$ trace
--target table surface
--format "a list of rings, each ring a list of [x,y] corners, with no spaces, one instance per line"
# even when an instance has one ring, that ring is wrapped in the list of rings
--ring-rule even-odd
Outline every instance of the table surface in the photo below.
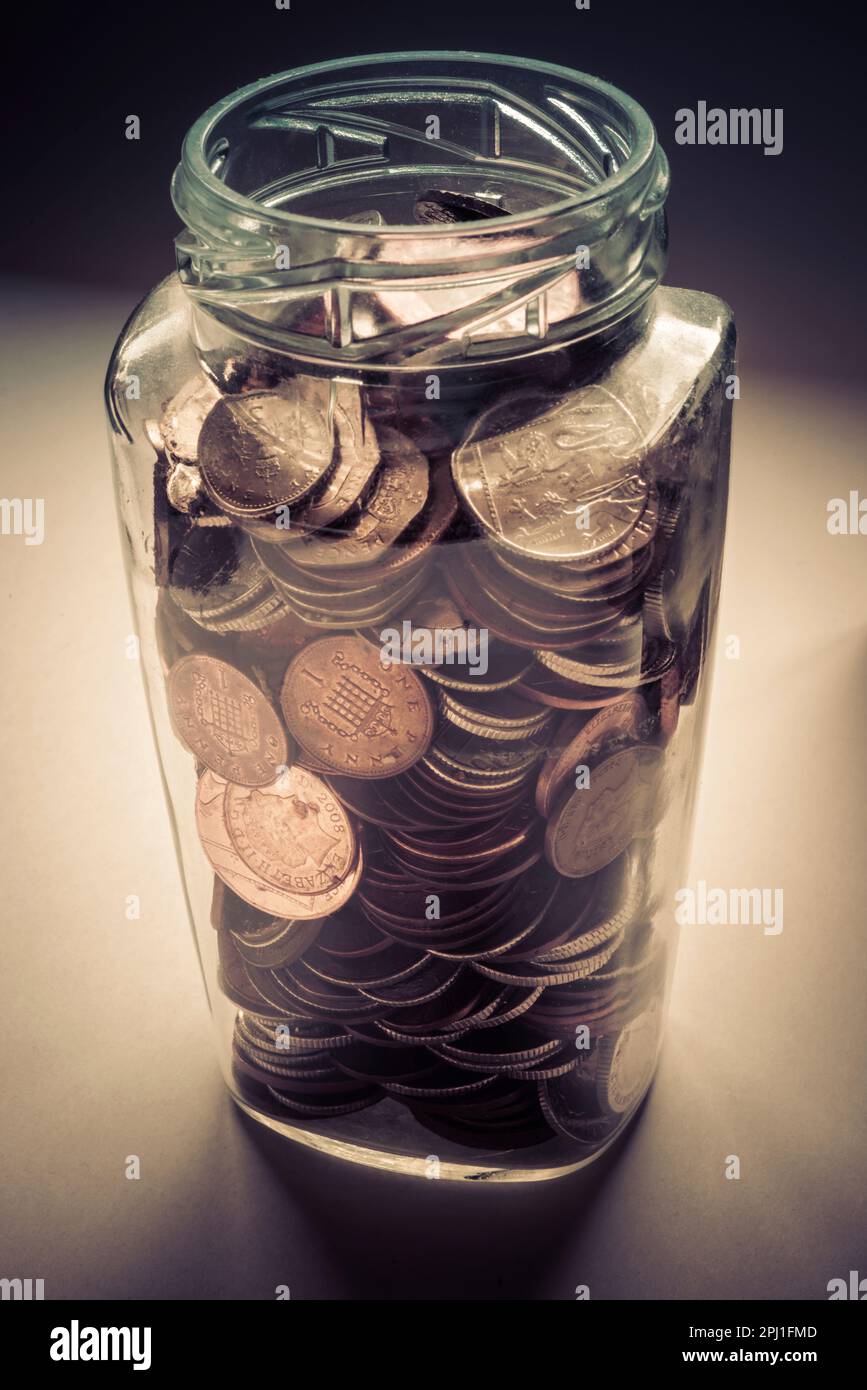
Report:
[[[101,377],[113,341],[131,306],[114,298],[17,284],[7,288],[3,495],[45,497],[45,543],[0,535],[4,667],[0,753],[5,794],[0,856],[3,915],[0,1026],[3,1042],[0,1276],[44,1278],[46,1298],[272,1299],[279,1284],[301,1299],[572,1299],[577,1285],[589,1285],[591,1299],[825,1299],[828,1280],[867,1266],[864,1166],[867,1138],[863,1077],[867,1023],[863,913],[867,537],[828,535],[827,501],[866,489],[863,400],[810,382],[744,377],[737,411],[728,541],[711,712],[690,883],[784,889],[784,931],[770,936],[754,925],[683,929],[669,1029],[657,1080],[638,1122],[617,1149],[586,1172],[554,1183],[488,1188],[382,1175],[297,1148],[246,1119],[227,1098],[218,1073],[191,934],[188,928],[137,662],[127,659],[125,641],[132,627],[121,563],[101,406]],[[140,920],[127,921],[124,902],[133,892],[141,898]],[[125,1177],[126,1157],[140,1157],[140,1180]],[[740,1179],[725,1178],[727,1156],[740,1157]],[[726,659],[726,636],[739,637],[740,657]]]

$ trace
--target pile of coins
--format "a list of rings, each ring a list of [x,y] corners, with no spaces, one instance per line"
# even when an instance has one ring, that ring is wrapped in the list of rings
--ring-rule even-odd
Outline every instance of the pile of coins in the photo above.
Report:
[[[372,408],[364,386],[319,378],[233,372],[189,382],[147,429],[155,450],[157,632],[173,729],[197,761],[197,833],[215,876],[211,919],[218,938],[219,987],[237,1009],[232,1048],[237,1091],[249,1105],[303,1126],[397,1099],[427,1131],[468,1148],[505,1151],[565,1137],[588,1152],[610,1137],[646,1090],[656,1059],[666,964],[650,891],[655,830],[665,812],[665,762],[681,704],[693,698],[706,632],[707,585],[686,633],[666,620],[665,578],[678,532],[677,491],[647,467],[632,418],[597,386],[554,399],[526,392],[484,408],[451,450],[427,456],[403,417]]]

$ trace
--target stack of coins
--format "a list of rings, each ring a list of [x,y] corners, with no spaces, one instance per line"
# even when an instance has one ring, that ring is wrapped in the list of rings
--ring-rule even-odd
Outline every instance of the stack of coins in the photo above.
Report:
[[[681,704],[693,697],[706,635],[707,588],[688,625],[668,622],[665,601],[679,510],[672,482],[652,476],[632,417],[598,386],[555,399],[527,392],[480,410],[451,456],[424,454],[407,418],[372,406],[363,385],[243,369],[238,363],[186,384],[148,431],[157,452],[155,478],[157,632],[173,729],[197,761],[197,833],[215,876],[211,920],[218,937],[219,987],[238,1010],[232,1044],[235,1085],[247,1104],[302,1126],[395,1099],[428,1131],[467,1148],[502,1151],[566,1138],[584,1152],[610,1139],[648,1086],[659,1042],[667,948],[653,924],[652,875],[655,830],[665,812],[665,767]]]

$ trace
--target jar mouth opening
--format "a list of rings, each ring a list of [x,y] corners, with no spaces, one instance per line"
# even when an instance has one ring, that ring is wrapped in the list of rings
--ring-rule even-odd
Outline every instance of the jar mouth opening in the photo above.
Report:
[[[374,223],[297,211],[256,196],[261,190],[241,191],[222,178],[229,142],[223,133],[232,123],[279,103],[281,91],[292,87],[298,96],[319,79],[357,80],[381,91],[385,67],[404,72],[406,83],[417,73],[444,84],[444,96],[486,83],[478,69],[488,69],[492,95],[511,96],[506,80],[510,74],[565,88],[559,101],[552,85],[548,99],[576,141],[595,141],[594,125],[569,105],[568,96],[592,103],[618,153],[592,177],[562,168],[552,180],[569,189],[561,196],[528,209],[498,212],[493,222],[498,233],[507,234],[564,214],[591,212],[595,204],[624,195],[647,171],[659,151],[653,124],[640,104],[604,80],[558,65],[502,55],[465,51],[414,51],[364,55],[294,68],[239,89],[209,108],[190,128],[183,144],[182,161],[176,176],[176,206],[183,217],[189,200],[177,191],[178,182],[194,186],[198,198],[229,215],[238,229],[253,233],[263,221],[273,228],[318,230],[361,238],[425,238],[483,237],[492,231],[492,219],[419,225],[417,221]],[[487,167],[494,170],[497,158],[490,159]]]

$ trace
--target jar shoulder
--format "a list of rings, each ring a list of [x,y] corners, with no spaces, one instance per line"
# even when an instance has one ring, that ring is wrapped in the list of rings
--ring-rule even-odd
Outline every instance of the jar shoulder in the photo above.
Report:
[[[195,355],[189,332],[189,304],[176,274],[172,273],[151,289],[135,308],[119,334],[109,361],[105,384],[105,399],[111,425],[120,433],[134,436],[144,420],[154,415],[177,390],[178,383],[195,370]]]
[[[732,309],[722,298],[708,292],[662,285],[655,290],[653,298],[657,313],[662,313],[686,327],[691,327],[715,334],[721,343],[734,335],[734,314]]]
[[[625,351],[606,362],[605,366],[571,394],[574,403],[620,427],[620,432],[642,440],[642,448],[654,455],[665,449],[668,462],[658,461],[663,474],[672,467],[672,445],[698,433],[722,436],[737,389],[733,387],[736,339],[732,312],[722,300],[710,294],[661,286],[653,295],[643,326]]]
[[[651,334],[654,345],[672,360],[678,359],[684,371],[690,371],[697,382],[709,372],[733,363],[736,355],[737,337],[734,315],[730,306],[719,297],[702,291],[662,286],[654,293]]]
[[[716,296],[702,292],[663,286],[655,292],[645,333],[620,365],[619,382],[623,389],[640,397],[644,407],[645,438],[650,443],[664,435],[678,417],[697,408],[706,411],[710,400],[725,400],[727,382],[735,371],[736,333],[733,314],[728,305]]]

